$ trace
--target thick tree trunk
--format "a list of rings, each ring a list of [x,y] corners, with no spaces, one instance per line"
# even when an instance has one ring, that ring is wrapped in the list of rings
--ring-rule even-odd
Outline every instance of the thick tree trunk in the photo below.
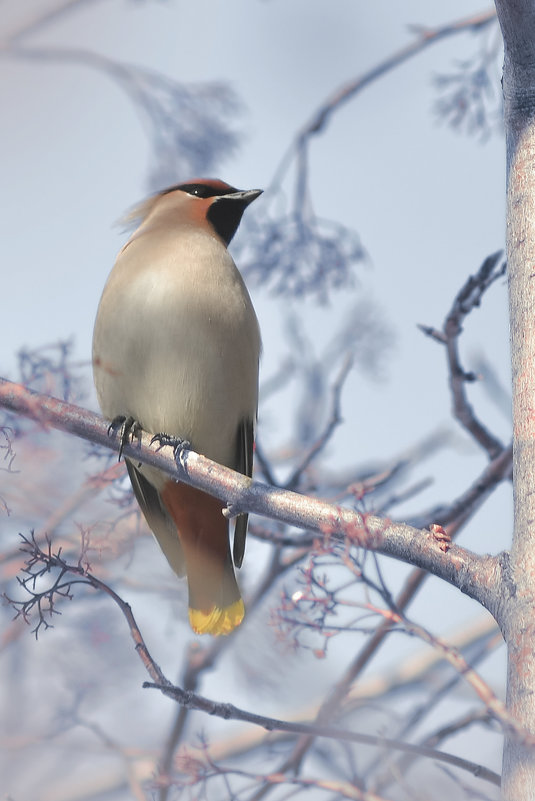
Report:
[[[504,599],[500,620],[508,648],[508,680],[507,701],[510,712],[523,727],[535,733],[535,0],[495,0],[505,45],[503,84],[507,153],[507,249],[509,284],[513,395],[514,457],[514,534],[511,555],[511,570],[508,597]],[[503,797],[509,801],[532,801],[535,797],[535,749],[521,747],[513,736],[505,743],[502,787]]]

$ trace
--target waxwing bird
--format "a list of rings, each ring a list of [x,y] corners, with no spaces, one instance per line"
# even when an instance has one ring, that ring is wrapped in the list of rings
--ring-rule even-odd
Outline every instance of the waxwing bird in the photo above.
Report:
[[[251,477],[253,456],[253,429],[256,418],[258,391],[258,367],[261,345],[258,322],[248,291],[227,247],[237,229],[245,208],[261,194],[261,190],[240,191],[220,180],[202,179],[174,186],[150,198],[135,211],[141,223],[120,252],[103,291],[96,318],[93,340],[93,371],[98,400],[104,415],[111,420],[121,417],[135,420],[144,431],[188,440],[193,450]],[[236,518],[232,557],[229,542],[229,525],[222,513],[224,503],[195,488],[173,480],[157,469],[126,460],[133,491],[147,521],[174,572],[188,577],[190,625],[196,633],[227,634],[242,622],[244,607],[232,565],[242,566],[248,516]]]

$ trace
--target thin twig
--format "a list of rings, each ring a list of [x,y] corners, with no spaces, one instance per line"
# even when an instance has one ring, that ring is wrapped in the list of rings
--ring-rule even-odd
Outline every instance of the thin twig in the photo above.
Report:
[[[216,638],[206,649],[200,650],[196,642],[190,649],[186,666],[183,674],[182,685],[186,691],[195,692],[200,682],[202,675],[208,670],[212,669],[218,658],[228,647],[240,633],[239,628],[232,637]],[[281,563],[280,554],[280,547],[275,547],[268,566],[252,597],[247,599],[248,619],[257,607],[276,581],[290,569],[308,553],[308,549],[295,554],[293,559]],[[172,766],[173,757],[182,737],[189,710],[185,707],[181,706],[172,727],[170,734],[167,739],[159,770],[160,776],[168,775]],[[168,797],[169,787],[164,785],[160,792],[160,801],[165,801]]]
[[[350,691],[354,683],[370,662],[386,639],[391,630],[391,623],[385,620],[376,630],[346,669],[337,683],[331,688],[317,714],[316,721],[321,723],[334,719],[344,699]],[[405,610],[416,596],[429,574],[423,570],[417,568],[411,572],[395,602],[396,608],[401,611]],[[301,737],[292,752],[284,761],[279,769],[282,773],[289,771],[297,771],[302,762],[305,755],[311,747],[314,741],[314,737]],[[446,527],[447,534],[453,539],[469,519],[468,515],[460,518]],[[255,801],[263,796],[256,794]],[[474,507],[469,514],[474,514]]]
[[[261,726],[270,731],[284,731],[312,736],[388,747],[398,751],[424,756],[468,771],[494,784],[499,783],[499,776],[481,766],[455,756],[429,748],[407,744],[387,738],[371,736],[327,726],[278,720],[248,712],[228,703],[216,702],[190,691],[172,685],[152,658],[130,607],[112,588],[92,575],[83,563],[84,549],[76,565],[66,563],[59,552],[53,554],[50,543],[45,553],[33,540],[25,540],[25,548],[29,556],[27,572],[28,582],[39,577],[52,568],[59,568],[62,574],[71,573],[77,578],[71,579],[71,584],[83,582],[105,593],[118,605],[126,620],[138,654],[152,681],[144,683],[144,687],[157,689],[178,702],[184,708],[197,710],[226,719],[239,720]],[[415,624],[404,621],[416,635],[440,650],[444,658],[448,659],[464,676],[471,683],[487,706],[502,724],[513,727],[516,735],[524,740],[528,735],[514,728],[514,723],[501,708],[500,703],[472,669],[468,667],[460,653]],[[385,615],[396,615],[392,610],[373,610]],[[26,585],[30,595],[32,590]]]
[[[425,718],[430,716],[435,708],[446,698],[452,697],[455,688],[462,679],[461,674],[456,673],[436,691],[416,708],[398,731],[397,736],[405,739]],[[478,710],[442,728],[433,735],[428,736],[420,743],[429,747],[437,747],[444,739],[453,735],[459,731],[477,721],[489,722],[492,718],[487,709]],[[368,773],[373,773],[377,768],[381,768],[381,776],[375,781],[374,786],[382,791],[390,784],[394,775],[407,772],[415,757],[406,755],[397,761],[395,773],[387,763],[385,768],[385,757],[378,754],[368,768]],[[484,639],[480,644],[475,654],[471,658],[471,666],[475,667],[492,653],[504,641],[499,632],[495,632],[493,637]]]
[[[460,423],[487,452],[491,460],[503,451],[503,444],[477,418],[466,394],[466,382],[474,382],[477,378],[474,373],[465,371],[461,364],[458,346],[458,341],[465,318],[475,308],[480,305],[483,295],[493,283],[505,274],[506,266],[505,262],[498,266],[502,256],[501,250],[486,258],[475,276],[470,276],[455,298],[452,306],[446,318],[442,331],[426,326],[419,326],[424,333],[446,346],[449,374],[449,381],[453,404],[453,414]]]
[[[500,777],[494,772],[456,756],[378,736],[367,735],[330,726],[286,721],[249,712],[228,703],[217,702],[200,695],[188,692],[178,687],[145,682],[143,687],[159,690],[185,707],[227,720],[237,720],[254,724],[270,731],[282,731],[363,744],[386,747],[408,753],[419,754],[447,764],[451,764],[499,786]],[[522,732],[522,737],[530,738],[535,745],[535,736]]]
[[[346,103],[378,79],[392,71],[401,64],[424,51],[428,47],[441,41],[446,38],[468,31],[477,31],[494,22],[496,15],[495,9],[491,10],[435,28],[418,27],[414,29],[416,33],[415,41],[402,48],[359,77],[337,89],[326,99],[303,127],[282,158],[270,184],[270,190],[279,187],[297,150],[297,154],[304,149],[309,138],[324,131],[333,114]]]
[[[341,396],[344,385],[353,364],[353,359],[351,355],[347,355],[337,378],[332,388],[331,413],[323,431],[312,446],[304,456],[301,461],[285,484],[287,489],[294,489],[298,484],[301,476],[309,465],[325,447],[330,440],[334,432],[342,421],[340,405]]]
[[[92,4],[96,0],[63,0],[53,8],[47,8],[44,12],[22,26],[14,32],[8,35],[7,42],[7,46],[19,41],[25,37],[38,32],[44,27],[66,15],[74,10],[78,7]],[[6,47],[5,40],[2,47]]]

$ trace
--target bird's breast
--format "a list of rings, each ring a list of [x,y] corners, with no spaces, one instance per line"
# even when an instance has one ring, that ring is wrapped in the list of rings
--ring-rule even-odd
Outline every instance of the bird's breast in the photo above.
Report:
[[[232,465],[237,427],[244,416],[254,419],[256,411],[260,341],[257,321],[248,293],[228,251],[212,236],[192,236],[170,241],[163,237],[137,238],[122,251],[103,292],[95,326],[93,353],[95,381],[102,410],[110,419],[119,414],[133,415],[146,430],[155,433],[164,432],[191,440],[193,448],[218,461]]]

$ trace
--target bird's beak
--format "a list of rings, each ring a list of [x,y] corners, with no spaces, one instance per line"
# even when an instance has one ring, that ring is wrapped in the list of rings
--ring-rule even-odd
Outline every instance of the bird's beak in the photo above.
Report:
[[[263,190],[259,189],[240,191],[228,194],[221,196],[221,199],[228,200],[234,200],[239,201],[244,208],[247,206],[263,193]]]

